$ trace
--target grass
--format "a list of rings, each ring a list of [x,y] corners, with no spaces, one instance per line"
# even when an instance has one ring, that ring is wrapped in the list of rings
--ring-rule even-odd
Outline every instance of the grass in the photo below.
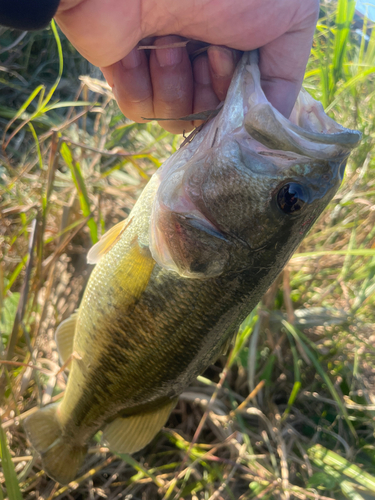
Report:
[[[57,499],[226,499],[340,499],[367,500],[375,497],[375,161],[374,157],[375,125],[375,31],[366,19],[362,26],[353,17],[354,0],[338,0],[322,10],[305,81],[306,88],[321,101],[336,121],[363,132],[363,141],[350,160],[342,188],[255,311],[244,321],[230,356],[221,359],[184,392],[167,425],[145,450],[132,456],[113,456],[100,443],[100,435],[93,441],[81,477],[64,488],[47,477],[28,446],[22,425],[23,419],[39,405],[60,399],[67,381],[59,369],[53,336],[56,325],[77,308],[90,271],[85,259],[88,248],[110,227],[127,216],[150,176],[179,145],[182,138],[171,136],[153,123],[140,125],[129,122],[120,114],[109,88],[61,35],[61,47],[54,28],[22,36],[2,28],[0,40],[0,124],[2,140],[0,155],[0,288],[0,387],[2,428],[0,435],[0,499]]]

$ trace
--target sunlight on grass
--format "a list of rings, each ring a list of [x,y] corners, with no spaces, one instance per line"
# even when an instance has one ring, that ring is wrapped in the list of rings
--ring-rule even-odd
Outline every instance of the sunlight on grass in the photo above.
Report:
[[[60,372],[54,339],[55,327],[77,308],[90,273],[85,253],[107,229],[127,217],[148,179],[177,148],[183,139],[164,132],[156,123],[134,124],[121,115],[110,88],[66,40],[53,23],[49,29],[22,36],[4,28],[0,41],[0,124],[3,141],[0,154],[1,240],[0,289],[0,389],[2,426],[1,430],[0,498],[19,499],[93,499],[105,498],[191,500],[264,499],[367,500],[375,497],[375,163],[375,30],[372,22],[355,17],[355,0],[324,1],[304,84],[340,124],[361,130],[364,139],[349,161],[342,188],[300,246],[287,267],[241,327],[233,345],[228,346],[228,358],[222,358],[183,393],[166,426],[142,452],[132,455],[113,455],[101,443],[100,432],[90,448],[86,463],[75,483],[62,487],[46,476],[37,457],[33,458],[21,423],[38,406],[60,399],[66,387],[66,375]]]

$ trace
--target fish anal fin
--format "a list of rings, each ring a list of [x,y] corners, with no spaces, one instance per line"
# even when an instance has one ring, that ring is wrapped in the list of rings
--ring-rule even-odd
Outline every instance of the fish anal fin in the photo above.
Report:
[[[66,362],[73,353],[73,344],[78,313],[76,311],[68,318],[60,323],[55,333],[55,340],[62,364]]]
[[[63,438],[62,431],[58,418],[58,410],[59,403],[55,403],[39,410],[30,416],[25,420],[24,425],[28,438],[35,450],[41,454],[43,467],[49,476],[62,484],[67,484],[75,479],[87,452],[87,446],[81,445],[77,442],[73,444],[69,443]]]
[[[108,252],[118,240],[123,232],[131,221],[131,219],[126,219],[120,222],[107,231],[102,237],[90,250],[87,255],[87,262],[90,264],[96,264],[104,254]]]
[[[103,434],[104,439],[108,444],[111,451],[121,453],[133,453],[142,449],[153,439],[166,422],[172,410],[177,403],[177,399],[173,399],[163,406],[158,408],[154,411],[132,415],[128,417],[119,417],[105,427]]]

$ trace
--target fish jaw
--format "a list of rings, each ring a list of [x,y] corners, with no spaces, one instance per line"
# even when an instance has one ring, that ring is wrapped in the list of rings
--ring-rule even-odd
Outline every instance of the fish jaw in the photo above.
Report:
[[[359,132],[344,128],[325,114],[321,104],[302,89],[289,120],[279,113],[268,101],[262,90],[256,52],[245,53],[235,73],[224,105],[218,115],[206,125],[193,141],[169,159],[158,173],[160,184],[153,203],[150,227],[150,249],[153,257],[159,265],[184,277],[203,279],[215,277],[252,265],[254,259],[252,253],[268,247],[274,248],[282,232],[290,237],[284,243],[289,256],[336,192],[342,180],[346,162],[352,148],[358,144],[361,136]],[[285,216],[278,205],[280,193],[297,188],[305,197],[303,211]]]

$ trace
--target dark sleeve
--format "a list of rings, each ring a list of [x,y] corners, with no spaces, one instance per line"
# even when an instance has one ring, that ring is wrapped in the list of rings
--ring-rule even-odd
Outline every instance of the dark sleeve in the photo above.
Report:
[[[60,0],[0,0],[0,25],[21,30],[38,30],[46,27],[56,13]]]

